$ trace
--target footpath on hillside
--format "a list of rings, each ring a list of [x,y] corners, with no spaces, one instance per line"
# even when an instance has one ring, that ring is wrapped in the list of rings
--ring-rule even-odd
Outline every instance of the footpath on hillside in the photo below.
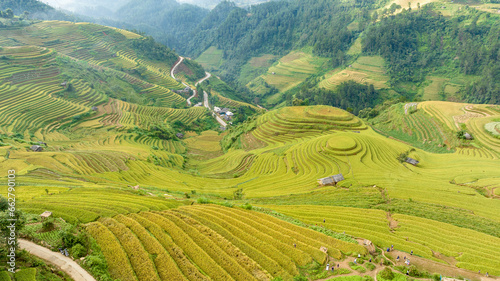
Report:
[[[95,281],[97,280],[93,277],[77,263],[70,258],[62,255],[61,253],[57,253],[50,250],[46,248],[29,241],[22,239],[18,239],[20,248],[25,250],[29,252],[33,255],[38,257],[60,268],[64,272],[70,276],[73,280],[78,281]]]
[[[335,270],[340,269],[350,269],[352,273],[331,276],[323,279],[319,279],[316,281],[324,281],[334,279],[338,277],[353,276],[362,276],[369,275],[377,281],[377,274],[386,267],[390,268],[393,272],[403,274],[404,276],[404,272],[399,272],[392,267],[395,266],[405,266],[405,258],[411,259],[411,264],[416,266],[420,270],[426,271],[432,273],[439,273],[442,277],[442,281],[463,281],[463,280],[456,279],[443,276],[460,276],[468,280],[495,281],[500,281],[499,277],[485,276],[485,272],[474,272],[456,267],[453,263],[447,264],[437,262],[394,249],[388,252],[387,252],[382,249],[382,256],[392,263],[388,266],[377,263],[371,263],[376,267],[372,270],[368,270],[363,273],[352,269],[349,264],[355,262],[356,257],[349,256],[342,260],[337,260],[329,264],[334,266]],[[433,279],[410,277],[412,279],[424,281],[432,281]],[[372,253],[375,252],[375,248],[369,248],[374,246],[370,246],[364,245],[367,250]],[[365,239],[359,238],[356,239],[362,246]],[[451,262],[451,258],[446,258],[447,262]],[[399,255],[399,261],[396,259]]]

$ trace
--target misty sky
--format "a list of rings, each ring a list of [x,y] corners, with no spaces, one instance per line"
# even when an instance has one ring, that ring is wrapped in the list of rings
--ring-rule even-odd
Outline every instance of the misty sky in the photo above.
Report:
[[[76,12],[83,7],[88,7],[103,6],[111,10],[117,10],[120,6],[125,4],[131,0],[42,0],[40,1],[46,3],[55,8],[59,8],[68,10]]]
[[[80,9],[87,7],[91,7],[102,6],[112,11],[116,10],[131,0],[40,0],[40,1],[48,4],[55,8],[59,8],[76,12]],[[182,3],[186,3],[193,4],[201,6],[205,8],[214,8],[221,0],[176,0],[177,2]],[[245,6],[249,4],[256,4],[269,1],[267,0],[231,0],[234,2],[241,5]],[[141,1],[139,0],[133,0],[136,1]]]

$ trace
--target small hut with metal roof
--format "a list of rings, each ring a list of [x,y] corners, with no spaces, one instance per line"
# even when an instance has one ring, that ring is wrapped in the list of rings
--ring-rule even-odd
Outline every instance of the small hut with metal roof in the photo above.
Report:
[[[323,178],[317,180],[320,185],[331,185],[331,184],[335,185],[339,182],[344,180],[344,178],[342,174],[338,174]]]
[[[412,158],[408,157],[407,157],[405,161],[406,162],[414,166],[415,166],[420,162]]]
[[[37,152],[42,152],[43,150],[43,148],[39,145],[32,145],[31,148],[32,151]]]

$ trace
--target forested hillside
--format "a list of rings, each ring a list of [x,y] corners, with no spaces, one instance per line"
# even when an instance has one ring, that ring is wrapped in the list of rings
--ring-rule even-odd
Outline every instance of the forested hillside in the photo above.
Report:
[[[28,12],[28,18],[47,19],[70,20],[74,20],[75,17],[61,12],[48,5],[36,0],[0,0],[0,10],[4,10],[11,9],[15,15],[19,15],[25,12]]]
[[[363,52],[369,54],[379,54],[385,58],[387,62],[391,85],[396,85],[400,82],[424,82],[427,75],[436,70],[442,75],[452,75],[457,74],[478,76],[482,78],[471,82],[460,91],[462,97],[465,101],[477,103],[500,103],[500,18],[465,6],[466,12],[452,18],[447,18],[435,13],[430,4],[417,11],[407,11],[391,17],[385,17],[378,23],[370,26],[364,34],[362,45]]]
[[[353,80],[358,83],[381,84],[375,88],[382,88],[383,96],[376,103],[388,98],[459,100],[482,103],[498,103],[499,51],[499,16],[489,11],[458,4],[430,3],[414,9],[371,1],[338,2],[334,1],[297,1],[275,1],[258,5],[245,9],[228,2],[223,2],[209,12],[204,12],[195,17],[198,23],[177,27],[164,23],[160,25],[180,34],[175,40],[167,36],[163,41],[182,53],[192,57],[203,55],[216,59],[216,72],[242,93],[242,99],[248,101],[261,100],[270,106],[285,103],[291,105],[294,98],[312,103],[321,103],[331,99],[318,96],[318,92],[329,93],[343,81]],[[294,81],[293,89],[272,83],[275,70],[270,70],[271,65],[276,66],[276,58],[282,57],[295,50],[304,50],[315,58],[328,60],[313,71],[305,71],[317,84],[303,78]],[[356,63],[359,55],[372,57],[381,55],[383,61],[380,70],[387,78],[371,75],[369,67],[362,67],[353,72],[347,69]],[[325,85],[322,75],[344,69],[349,78]],[[271,58],[269,65],[253,62],[267,56]],[[363,108],[364,104],[354,104],[343,108]],[[296,67],[285,61],[278,64],[283,67]],[[275,95],[275,87],[280,92],[289,91],[284,95]],[[153,18],[161,18],[160,14],[148,13]],[[262,68],[253,68],[248,65],[257,65]],[[268,77],[258,78],[267,72]],[[253,80],[252,85],[246,84]]]

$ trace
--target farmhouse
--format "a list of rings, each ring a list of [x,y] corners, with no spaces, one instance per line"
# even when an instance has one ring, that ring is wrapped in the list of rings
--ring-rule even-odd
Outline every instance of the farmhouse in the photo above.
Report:
[[[43,148],[39,145],[33,145],[32,147],[31,145],[31,150],[35,152],[42,152],[43,150]]]
[[[344,178],[342,174],[337,174],[329,177],[318,179],[318,183],[321,185],[328,185],[332,184],[335,185],[339,182],[344,180]]]
[[[228,116],[234,116],[234,115],[231,111],[227,111],[226,114]]]
[[[181,133],[177,133],[176,136],[177,138],[181,139],[185,136]]]
[[[466,140],[472,140],[472,136],[468,133],[466,131],[463,135]]]
[[[187,86],[184,88],[185,89],[174,91],[177,93],[189,93],[191,90],[191,88]]]
[[[40,215],[40,216],[42,220],[42,221],[47,218],[49,218],[52,214],[53,213],[49,211],[45,211],[45,212]]]
[[[218,107],[214,107],[214,111],[217,113],[219,113],[221,110],[222,109]]]
[[[222,108],[219,112],[219,114],[224,115],[228,112],[230,112],[230,109],[226,108]]]
[[[59,85],[65,87],[67,86],[67,82],[64,82]]]
[[[96,111],[99,109],[95,106],[94,105],[91,109],[91,110]]]
[[[416,166],[416,165],[420,162],[412,158],[407,157],[405,161],[406,162],[412,165]]]

